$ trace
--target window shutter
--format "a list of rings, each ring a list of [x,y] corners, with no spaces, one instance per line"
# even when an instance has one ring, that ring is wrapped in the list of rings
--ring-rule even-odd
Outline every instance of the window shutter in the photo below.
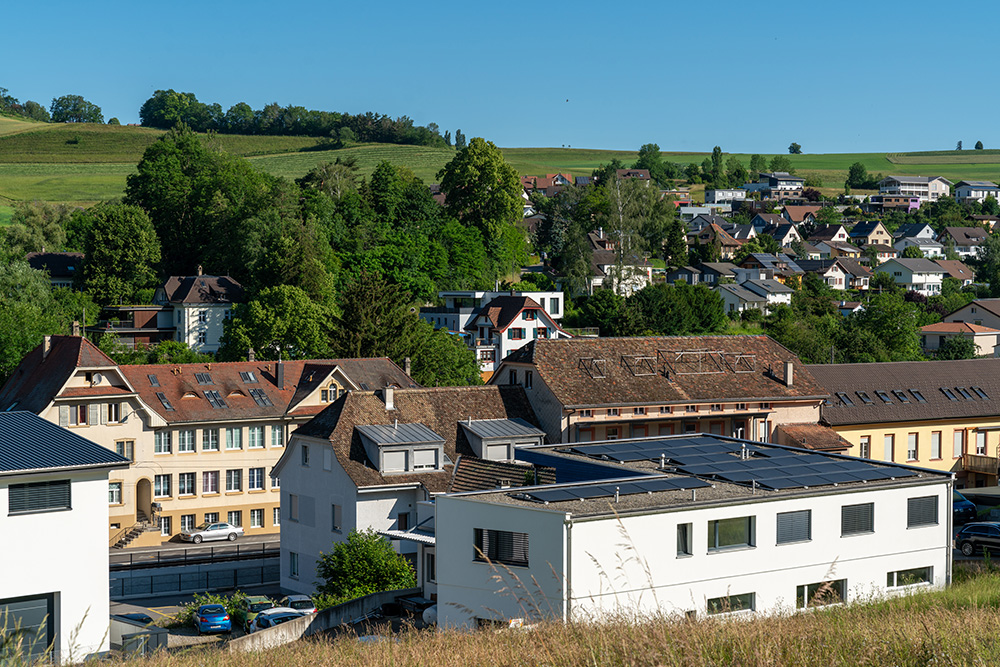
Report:
[[[107,416],[112,404],[98,404],[98,409],[100,413],[100,424],[107,424]]]
[[[873,532],[874,528],[874,508],[873,503],[867,503],[863,504],[842,506],[842,535],[847,535],[861,533]]]
[[[88,420],[88,424],[95,425],[99,423],[100,419],[100,404],[89,404],[88,407],[89,416]]]
[[[70,410],[69,406],[63,405],[58,407],[59,423],[60,427],[69,427],[69,410]]]
[[[418,449],[413,452],[415,468],[422,468],[426,467],[435,468],[437,467],[437,449]]]
[[[938,525],[938,500],[937,496],[927,496],[925,497],[909,498],[907,501],[907,528],[926,525]]]
[[[807,541],[811,540],[811,510],[803,510],[801,511],[777,513],[777,543],[781,544],[794,542]]]
[[[9,514],[16,514],[40,512],[52,510],[58,510],[71,509],[71,499],[70,480],[57,480],[53,481],[19,484],[11,484],[8,490]]]

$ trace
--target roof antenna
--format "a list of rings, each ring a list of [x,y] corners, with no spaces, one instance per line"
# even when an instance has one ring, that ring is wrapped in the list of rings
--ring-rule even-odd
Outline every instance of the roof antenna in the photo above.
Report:
[[[660,461],[660,467],[662,470],[665,466],[665,454],[661,452]]]
[[[619,501],[619,493],[620,487],[616,486],[615,493],[615,503],[618,503]]]

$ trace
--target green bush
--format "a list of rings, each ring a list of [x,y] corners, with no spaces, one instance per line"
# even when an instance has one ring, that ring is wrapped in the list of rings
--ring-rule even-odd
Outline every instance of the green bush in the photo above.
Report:
[[[236,591],[230,596],[212,593],[194,594],[194,601],[184,606],[173,618],[173,622],[168,623],[168,627],[194,626],[194,618],[198,608],[204,604],[222,604],[230,616],[233,625],[243,624],[244,618],[242,603],[247,596],[242,591]]]

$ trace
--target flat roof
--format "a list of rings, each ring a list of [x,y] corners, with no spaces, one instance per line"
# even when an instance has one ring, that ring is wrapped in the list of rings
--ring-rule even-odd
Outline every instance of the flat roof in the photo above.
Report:
[[[355,428],[364,436],[378,445],[396,445],[426,443],[444,443],[444,438],[425,425],[420,423],[401,424],[397,423],[387,425],[356,425]]]

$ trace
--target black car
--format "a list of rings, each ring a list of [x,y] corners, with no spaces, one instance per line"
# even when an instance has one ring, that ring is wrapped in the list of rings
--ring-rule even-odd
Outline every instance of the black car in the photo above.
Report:
[[[985,551],[1000,550],[1000,522],[974,522],[967,524],[960,529],[956,535],[955,544],[965,556],[970,556],[979,551]]]

